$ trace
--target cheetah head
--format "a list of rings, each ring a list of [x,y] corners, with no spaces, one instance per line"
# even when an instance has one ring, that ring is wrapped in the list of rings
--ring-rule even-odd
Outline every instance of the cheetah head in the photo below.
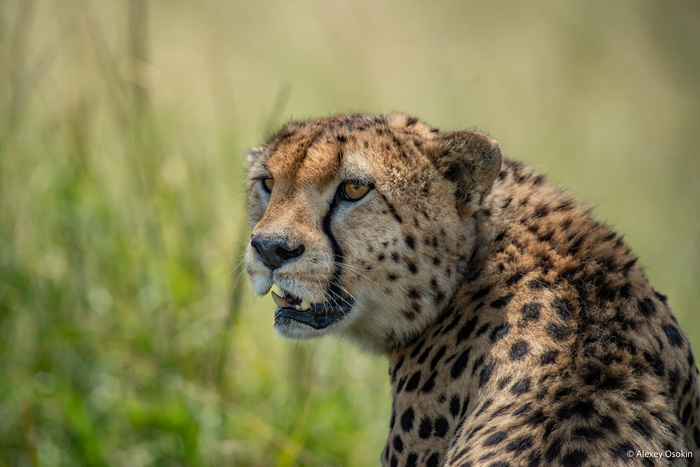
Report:
[[[254,293],[265,295],[275,286],[272,296],[276,305],[274,324],[283,337],[305,339],[331,332],[346,335],[372,351],[386,352],[426,327],[443,310],[462,276],[474,246],[475,216],[482,197],[494,181],[501,167],[501,153],[497,143],[482,133],[467,131],[441,133],[406,115],[352,115],[288,124],[262,147],[250,150],[247,189],[251,237],[246,253],[246,262]]]

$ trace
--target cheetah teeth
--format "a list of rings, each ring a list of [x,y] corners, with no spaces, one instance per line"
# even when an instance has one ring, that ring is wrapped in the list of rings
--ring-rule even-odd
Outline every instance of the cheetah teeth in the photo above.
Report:
[[[272,297],[276,304],[279,308],[283,308],[287,306],[286,305],[287,301],[282,297],[273,291],[271,293]]]
[[[305,299],[301,300],[300,304],[291,305],[291,303],[293,300],[288,297],[283,297],[272,291],[271,293],[272,297],[276,304],[280,308],[293,308],[299,311],[306,311],[310,309],[311,305],[309,301]],[[295,301],[299,299],[294,300]]]

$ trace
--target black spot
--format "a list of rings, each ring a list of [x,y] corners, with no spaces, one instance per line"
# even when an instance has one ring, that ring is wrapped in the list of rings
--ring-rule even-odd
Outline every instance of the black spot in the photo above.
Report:
[[[577,253],[580,249],[584,240],[585,240],[586,236],[587,235],[583,234],[570,246],[570,253],[573,254]]]
[[[411,453],[407,456],[406,467],[416,467],[417,463],[418,457],[416,453]]]
[[[440,457],[439,453],[435,452],[427,459],[426,463],[426,467],[438,467],[439,463]]]
[[[512,294],[509,294],[499,298],[491,303],[491,307],[498,309],[505,307],[511,300],[513,296]]]
[[[565,339],[569,336],[570,332],[568,326],[551,323],[548,326],[548,332],[554,339],[561,340]]]
[[[415,249],[415,244],[414,239],[413,237],[409,235],[410,236],[406,236],[405,241],[406,245],[411,249]]]
[[[558,315],[564,319],[570,319],[573,315],[571,308],[565,300],[557,298],[554,302],[555,309]]]
[[[646,391],[642,388],[635,388],[630,390],[628,396],[627,394],[626,399],[632,402],[645,402],[648,398]]]
[[[538,235],[538,240],[541,242],[549,242],[552,238],[554,234],[554,231],[549,231],[545,233],[544,234]]]
[[[492,418],[494,418],[502,415],[508,413],[514,404],[515,403],[511,403],[506,405],[499,408],[493,413]]]
[[[404,362],[404,356],[402,356],[392,370],[391,375],[392,379],[395,379],[397,375],[398,372],[402,366]]]
[[[444,335],[451,331],[461,320],[462,319],[462,315],[458,313],[454,313],[454,309],[449,309],[449,313],[454,315],[453,319],[447,324],[441,332],[442,335]]]
[[[617,424],[612,417],[606,415],[600,418],[600,428],[610,432],[614,434],[618,434],[618,429]]]
[[[470,349],[467,349],[459,355],[452,367],[451,371],[451,375],[454,380],[460,377],[467,365],[469,359]]]
[[[414,358],[419,354],[423,347],[425,343],[425,340],[421,339],[415,346],[413,350],[410,355],[410,358]]]
[[[394,281],[399,277],[394,274],[388,274],[388,276],[387,277],[389,281]]]
[[[538,467],[540,463],[540,457],[541,457],[540,453],[534,453],[530,456],[529,460],[528,467]]]
[[[397,213],[394,207],[383,194],[379,194],[387,205],[390,211],[398,223],[402,223],[402,218]]]
[[[489,329],[490,325],[489,323],[486,323],[477,330],[476,335],[477,336],[479,336],[483,334]]]
[[[579,400],[570,405],[566,405],[560,408],[557,413],[557,417],[562,420],[567,419],[574,415],[579,415],[586,419],[590,418],[595,412],[593,404],[590,400]]]
[[[396,392],[399,393],[403,390],[403,385],[404,387],[407,378],[405,377],[404,377],[400,379],[397,385]]]
[[[498,326],[494,328],[490,335],[491,341],[495,342],[499,340],[509,333],[509,328],[510,328],[509,324],[505,323]]]
[[[686,396],[690,390],[692,383],[692,376],[688,376],[682,390],[682,396]]]
[[[411,377],[408,381],[405,388],[406,391],[409,392],[416,390],[419,384],[421,376],[421,372],[417,370]]]
[[[544,365],[549,364],[555,363],[557,358],[559,354],[559,350],[550,350],[541,355],[540,360],[540,364]]]
[[[652,300],[648,298],[638,301],[637,305],[640,313],[644,316],[649,316],[657,312]]]
[[[392,454],[391,459],[391,467],[398,467],[398,460],[395,454]]]
[[[459,331],[457,337],[457,341],[460,342],[468,338],[474,330],[478,319],[477,316],[475,316],[467,322]]]
[[[393,429],[394,425],[395,425],[396,415],[395,411],[392,408],[392,411],[390,421],[390,429]]]
[[[523,340],[519,340],[511,346],[510,353],[509,357],[511,361],[519,360],[525,356],[529,351],[529,344]]]
[[[412,430],[414,422],[414,410],[410,406],[403,414],[401,417],[401,426],[404,431],[409,432]]]
[[[493,368],[495,367],[495,363],[490,363],[484,367],[480,374],[479,388],[480,387],[481,387],[488,382],[492,374]]]
[[[408,268],[410,272],[414,274],[418,271],[417,267],[414,263],[409,261],[409,262],[406,263]]]
[[[530,410],[531,406],[531,403],[528,402],[516,410],[513,414],[514,416],[518,416],[522,415],[526,413]]]
[[[440,290],[437,290],[434,297],[435,297],[435,301],[438,303],[440,303],[446,298],[444,293]]]
[[[507,436],[507,433],[504,431],[498,431],[490,435],[485,441],[484,440],[483,447],[493,446],[498,444],[504,440]]]
[[[438,363],[443,357],[445,354],[446,350],[446,346],[443,345],[437,352],[432,359],[430,364],[430,368],[431,370],[435,370],[435,368]]]
[[[654,291],[655,296],[663,303],[666,304],[667,302],[667,297],[664,295],[656,291]],[[700,443],[697,444],[700,445]]]
[[[538,409],[535,413],[530,416],[527,421],[528,424],[536,426],[540,425],[546,421],[547,419],[542,409]]]
[[[602,380],[598,386],[602,390],[617,390],[621,389],[625,387],[625,382],[624,378],[621,378],[613,376],[607,376]]]
[[[549,421],[545,426],[545,430],[543,434],[543,439],[545,440],[549,439],[550,436],[553,431],[555,426],[556,426],[556,422],[552,421]]]
[[[507,444],[506,450],[510,452],[514,452],[518,456],[520,454],[532,445],[532,439],[528,436],[524,436],[514,440]]]
[[[630,451],[637,452],[629,442],[625,442],[613,448],[613,452],[616,458],[629,462],[629,457],[627,453]]]
[[[458,396],[459,395],[454,395],[451,399],[449,408],[451,416],[455,417],[459,414],[460,406],[460,400]]]
[[[435,436],[442,438],[445,436],[449,428],[449,424],[446,418],[441,416],[436,419],[434,424]]]
[[[545,282],[538,279],[532,279],[532,280],[528,282],[528,287],[533,290],[537,290],[545,288],[549,285]]]
[[[652,432],[650,427],[645,421],[641,420],[637,420],[631,423],[632,429],[634,429],[643,436],[648,439],[652,439]]]
[[[571,394],[573,388],[569,387],[565,387],[556,391],[554,395],[554,401],[558,401],[567,396]]]
[[[410,298],[414,300],[419,300],[421,297],[421,292],[414,288],[411,288],[408,293]]]
[[[474,376],[478,370],[483,364],[485,359],[485,356],[482,355],[475,361],[472,367],[472,376]]]
[[[677,347],[681,347],[683,343],[683,338],[678,328],[671,324],[667,324],[662,326],[663,329],[667,337],[670,344]]]
[[[696,446],[700,446],[700,428],[697,427],[699,426],[695,426],[693,430],[693,436]]]
[[[475,301],[485,296],[490,293],[491,289],[490,287],[484,287],[478,291],[472,296],[472,300]]]
[[[519,282],[524,276],[522,273],[516,273],[505,281],[507,286],[511,286]]]
[[[685,407],[681,416],[681,425],[686,426],[687,426],[689,420],[691,411],[692,409],[690,401]]]
[[[632,259],[624,264],[621,269],[626,275],[632,267],[636,264],[637,260],[638,259]],[[615,236],[613,233],[613,238],[615,238]]]
[[[529,303],[522,306],[521,313],[525,321],[532,320],[534,321],[538,319],[540,314],[541,304],[539,303]]]
[[[437,376],[438,372],[434,371],[425,383],[421,389],[421,393],[422,392],[426,393],[431,392],[435,384],[435,380]]]
[[[654,356],[644,351],[644,357],[647,362],[652,368],[657,376],[664,376],[665,372],[665,366],[663,360],[658,356]]]
[[[430,418],[424,417],[421,421],[419,428],[419,436],[424,439],[428,438],[432,433],[433,426],[431,421]]]
[[[541,204],[535,208],[534,214],[536,218],[542,218],[548,215],[550,211],[549,206],[545,204]]]
[[[403,451],[403,447],[404,447],[402,439],[398,435],[393,438],[393,446],[396,451],[400,453]]]
[[[499,380],[498,385],[499,390],[500,390],[504,389],[506,385],[510,382],[512,378],[510,375]]]
[[[550,445],[545,453],[545,457],[547,461],[552,462],[560,453],[562,445],[562,441],[561,438],[556,438]]]
[[[562,459],[562,465],[565,467],[579,467],[584,464],[587,458],[587,454],[584,451],[576,449],[566,454]]]
[[[530,378],[525,378],[517,382],[512,386],[511,391],[514,394],[522,394],[528,391],[529,391],[531,380]]]

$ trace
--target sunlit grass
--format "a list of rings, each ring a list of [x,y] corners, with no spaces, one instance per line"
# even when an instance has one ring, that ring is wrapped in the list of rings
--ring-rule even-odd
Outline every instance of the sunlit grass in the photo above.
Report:
[[[527,161],[592,205],[600,217],[623,231],[657,288],[666,294],[697,350],[700,345],[698,274],[698,138],[700,93],[695,82],[700,66],[697,7],[689,2],[675,10],[647,2],[594,2],[575,7],[547,1],[545,7],[449,2],[428,9],[420,2],[291,3],[34,1],[0,3],[0,369],[0,465],[375,465],[386,437],[390,407],[386,362],[333,339],[298,345],[281,340],[272,331],[272,301],[256,299],[249,293],[241,256],[248,236],[243,196],[244,152],[261,141],[265,132],[285,119],[350,110],[408,111],[444,128],[477,126],[493,133],[509,156]]]

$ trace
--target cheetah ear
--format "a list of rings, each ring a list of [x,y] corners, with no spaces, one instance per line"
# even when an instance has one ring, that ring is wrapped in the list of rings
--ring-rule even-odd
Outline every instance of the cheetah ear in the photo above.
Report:
[[[252,165],[261,155],[264,151],[265,150],[265,146],[260,146],[262,147],[251,148],[248,153],[247,152],[246,158],[248,165]]]
[[[471,216],[478,208],[481,202],[482,194],[488,190],[500,172],[502,156],[498,142],[483,133],[471,131],[457,131],[440,135],[430,143],[428,155],[442,176],[451,182],[455,187],[455,194],[459,211],[465,217]]]

